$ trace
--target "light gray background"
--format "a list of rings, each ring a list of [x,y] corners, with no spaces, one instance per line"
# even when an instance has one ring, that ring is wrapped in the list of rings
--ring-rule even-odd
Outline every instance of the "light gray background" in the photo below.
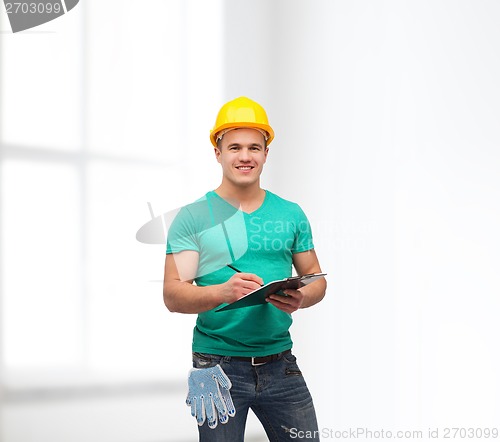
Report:
[[[156,267],[148,273],[141,270],[136,287],[148,296],[129,295],[129,310],[138,312],[135,330],[109,313],[120,309],[127,290],[105,305],[82,302],[68,328],[80,320],[84,331],[103,320],[131,342],[122,354],[136,354],[137,366],[159,366],[153,376],[144,368],[119,384],[99,375],[94,381],[82,367],[84,382],[40,382],[20,381],[19,371],[11,373],[8,362],[13,336],[3,332],[1,441],[6,442],[102,442],[148,442],[196,440],[196,431],[183,402],[192,317],[140,315],[142,303],[151,303],[151,313],[162,310],[161,287],[147,280],[161,278],[163,254],[141,245],[126,247],[123,238],[148,220],[146,201],[156,202],[157,213],[178,207],[217,185],[220,172],[211,152],[207,135],[222,102],[246,94],[265,105],[276,133],[263,178],[263,186],[302,205],[312,223],[317,252],[330,281],[327,296],[318,307],[296,313],[292,332],[299,361],[314,397],[321,428],[344,430],[361,426],[373,430],[408,431],[450,427],[500,427],[499,345],[500,181],[499,175],[500,59],[500,3],[493,1],[289,1],[206,1],[166,2],[175,6],[168,17],[157,18],[151,32],[140,32],[132,1],[102,12],[94,1],[82,2],[73,11],[43,28],[55,34],[1,35],[2,125],[2,160],[52,159],[51,143],[35,153],[14,142],[13,125],[23,116],[36,127],[33,106],[60,113],[57,103],[70,93],[67,104],[83,108],[83,118],[69,110],[68,124],[75,128],[53,141],[62,145],[76,135],[78,149],[67,154],[79,164],[80,152],[90,151],[104,162],[115,137],[128,130],[144,141],[144,154],[134,158],[157,171],[141,194],[122,183],[103,197],[107,173],[105,167],[88,176],[83,199],[100,202],[95,213],[65,239],[78,243],[81,236],[104,230],[80,259],[88,269],[67,283],[76,288],[93,269],[89,258],[106,250],[104,238],[116,226],[105,222],[108,207],[128,207],[135,221],[116,241],[115,253],[132,257],[145,252]],[[15,37],[27,42],[17,57],[35,57],[30,51],[42,39],[49,44],[65,39],[77,32],[69,51],[76,56],[71,68],[77,79],[71,91],[54,91],[40,102],[13,106],[12,92],[26,89],[5,65]],[[17,219],[4,211],[20,190],[8,185],[5,167],[2,194],[2,279],[11,261],[7,227]],[[125,83],[118,95],[110,79],[98,107],[86,94],[109,75],[109,65],[120,62],[120,47],[128,58],[112,81]],[[149,336],[166,345],[156,352],[170,352],[161,365],[139,351]],[[9,297],[17,285],[2,284],[2,325],[9,321]],[[100,282],[116,277],[133,279],[133,272],[103,268]],[[125,109],[138,115],[136,125],[111,118]],[[250,420],[248,440],[265,440],[259,425]],[[27,276],[41,251],[25,250]],[[91,65],[85,63],[98,45],[109,49]],[[114,125],[108,139],[94,128],[109,121]],[[123,183],[145,176],[127,173],[128,160],[123,160]],[[107,358],[105,350],[91,353],[94,367]],[[166,321],[176,332],[174,337],[158,331]],[[156,142],[162,153],[161,162],[149,148]],[[132,342],[133,335],[144,329],[144,341]],[[140,8],[155,7],[159,2],[145,1]],[[165,85],[165,78],[178,78],[174,85]],[[166,102],[177,104],[169,115]],[[173,181],[158,182],[167,174]]]

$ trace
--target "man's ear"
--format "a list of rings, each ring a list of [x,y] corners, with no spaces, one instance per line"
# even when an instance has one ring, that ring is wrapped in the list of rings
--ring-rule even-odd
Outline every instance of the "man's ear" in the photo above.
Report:
[[[220,158],[221,154],[220,148],[218,147],[214,147],[214,151],[216,158],[219,163],[221,162]]]

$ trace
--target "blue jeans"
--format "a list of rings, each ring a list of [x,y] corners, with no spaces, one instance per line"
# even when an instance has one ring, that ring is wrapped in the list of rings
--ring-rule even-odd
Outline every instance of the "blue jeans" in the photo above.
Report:
[[[238,360],[231,357],[207,354],[193,353],[193,368],[207,368],[219,364],[231,381],[232,387],[230,391],[236,410],[235,416],[230,418],[226,424],[218,424],[215,429],[210,429],[206,422],[199,429],[199,441],[204,442],[243,442],[247,416],[249,408],[253,411],[262,424],[270,441],[275,442],[295,440],[320,441],[315,411],[312,399],[294,355],[290,352],[284,352],[278,360],[257,366],[252,366],[251,362]],[[303,440],[298,436],[304,436]]]

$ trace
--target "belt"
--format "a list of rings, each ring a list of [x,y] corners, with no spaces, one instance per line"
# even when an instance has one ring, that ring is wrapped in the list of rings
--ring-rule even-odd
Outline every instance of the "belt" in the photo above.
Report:
[[[269,362],[273,362],[278,360],[280,359],[285,355],[291,353],[291,349],[283,352],[271,355],[259,357],[248,357],[232,356],[231,359],[243,361],[251,362],[252,366],[256,366],[263,365]]]

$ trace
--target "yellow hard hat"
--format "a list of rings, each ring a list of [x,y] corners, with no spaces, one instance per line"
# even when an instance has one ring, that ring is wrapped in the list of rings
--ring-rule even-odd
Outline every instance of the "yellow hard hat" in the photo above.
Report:
[[[267,134],[266,141],[266,145],[270,144],[274,137],[274,132],[268,122],[267,114],[262,106],[256,102],[246,97],[239,97],[224,104],[218,113],[215,124],[210,134],[210,139],[215,148],[217,145],[217,134],[228,129],[241,128],[252,128],[261,130]]]

